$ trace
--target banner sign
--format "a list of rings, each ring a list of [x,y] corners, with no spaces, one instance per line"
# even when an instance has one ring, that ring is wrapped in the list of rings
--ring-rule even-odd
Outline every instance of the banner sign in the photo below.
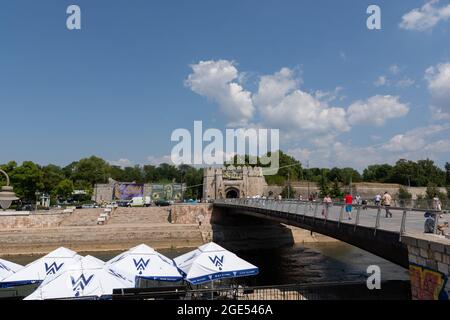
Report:
[[[143,197],[144,195],[144,185],[142,184],[116,184],[114,188],[114,198],[118,200],[129,200],[133,198],[134,197]]]

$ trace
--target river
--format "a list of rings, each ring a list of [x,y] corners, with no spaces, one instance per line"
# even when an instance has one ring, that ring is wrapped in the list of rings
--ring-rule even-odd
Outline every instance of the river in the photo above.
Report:
[[[258,276],[240,280],[239,282],[254,286],[332,282],[353,282],[361,284],[361,288],[365,289],[365,282],[368,276],[366,271],[368,266],[375,265],[380,267],[382,281],[401,280],[405,282],[409,280],[408,271],[383,259],[353,246],[340,242],[296,245],[275,249],[254,250],[235,252],[241,257],[259,267],[260,271]],[[23,265],[33,261],[41,256],[23,255],[19,256],[10,256],[5,258]],[[106,261],[120,253],[115,251],[113,252],[82,252],[83,255],[90,254]],[[174,249],[170,250],[158,250],[171,259],[192,249]],[[392,292],[396,297],[403,298],[405,288],[398,288],[398,293]],[[365,290],[358,289],[365,295]],[[395,291],[395,287],[388,290]]]

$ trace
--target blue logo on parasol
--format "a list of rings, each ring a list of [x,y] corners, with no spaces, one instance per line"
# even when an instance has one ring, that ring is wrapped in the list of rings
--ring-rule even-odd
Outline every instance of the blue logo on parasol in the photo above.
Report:
[[[84,274],[80,274],[82,275],[77,279],[76,280],[71,276],[72,287],[76,297],[80,296],[80,291],[84,290],[84,288],[88,286],[91,280],[93,279],[94,275],[92,275],[86,279],[85,275]]]
[[[60,270],[64,263],[62,263],[58,266],[54,261],[51,265],[48,265],[46,262],[45,265],[46,273],[47,275],[54,274]]]
[[[135,266],[140,275],[141,275],[143,270],[145,270],[148,265],[150,259],[147,259],[145,262],[143,258],[142,258],[137,261],[135,260],[137,259],[133,259]]]
[[[216,256],[213,257],[215,258],[213,258],[209,256],[210,261],[217,267],[220,269],[218,270],[222,270],[224,260],[224,256],[223,255],[219,258],[216,254]]]

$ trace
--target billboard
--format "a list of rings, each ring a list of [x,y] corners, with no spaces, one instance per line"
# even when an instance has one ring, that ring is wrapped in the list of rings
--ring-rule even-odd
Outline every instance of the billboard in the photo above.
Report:
[[[129,200],[133,198],[134,197],[143,197],[144,195],[144,184],[124,183],[117,183],[114,187],[114,199],[117,200]]]
[[[182,197],[182,185],[180,184],[152,184],[151,186],[152,192],[151,194],[152,200],[180,200]]]

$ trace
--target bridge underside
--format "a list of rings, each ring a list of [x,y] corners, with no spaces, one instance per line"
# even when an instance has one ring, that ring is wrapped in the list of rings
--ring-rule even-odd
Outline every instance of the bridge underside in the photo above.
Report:
[[[274,221],[308,230],[328,236],[355,246],[392,262],[405,268],[409,268],[408,255],[408,250],[406,245],[400,242],[399,233],[383,230],[376,230],[363,226],[344,223],[340,223],[336,221],[320,219],[308,216],[259,208],[254,208],[243,205],[220,203],[215,203],[213,206],[225,211],[224,214],[231,214],[236,215],[241,214]]]

